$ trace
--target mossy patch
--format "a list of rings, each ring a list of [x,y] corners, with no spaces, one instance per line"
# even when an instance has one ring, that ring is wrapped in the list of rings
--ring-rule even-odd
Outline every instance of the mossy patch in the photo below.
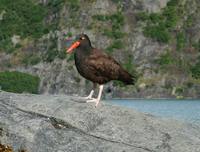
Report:
[[[7,71],[3,72],[0,72],[0,83],[1,89],[5,91],[17,93],[21,93],[25,92],[37,94],[38,92],[38,91],[40,80],[38,76],[34,76],[26,73],[23,73],[15,71],[11,72]]]
[[[31,0],[19,0],[15,1],[11,0],[1,0],[0,7],[0,12],[5,10],[5,15],[4,13],[3,18],[0,22],[1,26],[0,27],[0,50],[7,51],[13,50],[11,42],[11,37],[14,35],[18,35],[22,37],[22,38],[32,36],[30,37],[37,38],[41,37],[46,29],[46,27],[43,22],[44,17],[45,18],[47,11],[47,9],[41,5],[35,3]]]
[[[169,43],[172,38],[173,32],[171,31],[175,30],[176,27],[178,22],[182,16],[183,15],[179,13],[182,11],[181,2],[180,0],[170,0],[167,4],[167,6],[159,13],[151,13],[149,14],[145,12],[139,12],[136,18],[145,22],[146,24],[143,31],[145,36],[153,39],[163,43]]]

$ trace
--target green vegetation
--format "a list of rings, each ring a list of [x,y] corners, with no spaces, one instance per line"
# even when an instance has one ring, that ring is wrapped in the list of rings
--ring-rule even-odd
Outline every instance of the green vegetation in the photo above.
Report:
[[[93,19],[100,22],[103,22],[99,28],[103,35],[107,36],[108,38],[113,39],[113,41],[110,46],[108,46],[106,50],[109,52],[107,53],[112,53],[115,49],[119,49],[123,48],[124,44],[123,44],[121,39],[126,35],[124,34],[126,33],[122,32],[122,27],[124,24],[124,17],[122,13],[123,12],[118,11],[117,12],[110,15],[103,15],[99,14],[92,16]]]
[[[14,47],[11,41],[11,38],[4,38],[6,39],[1,38],[1,34],[0,34],[0,51],[3,51],[7,53],[12,53],[14,51]],[[0,31],[0,33],[3,33],[1,31]]]
[[[68,37],[72,37],[73,33],[72,35],[72,32],[69,32],[64,36]]]
[[[193,66],[191,68],[192,77],[196,79],[200,79],[200,58],[199,58],[197,63]]]
[[[42,22],[46,14],[46,10],[41,6],[37,4],[34,4],[33,1],[29,0],[19,0],[15,1],[11,0],[1,0],[0,8],[0,12],[1,11],[5,10],[6,12],[4,16],[3,14],[3,20],[1,20],[0,33],[1,31],[1,39],[5,39],[15,34],[19,35],[23,37],[30,36],[30,35],[34,37],[40,37],[43,33],[45,27]]]
[[[181,84],[176,84],[178,85],[174,84],[171,84],[171,88],[167,88],[170,89],[172,91],[172,95],[176,97],[176,99],[184,99],[184,96],[186,95],[184,95],[187,91],[189,89],[187,85],[188,84],[183,84],[185,83]]]
[[[58,58],[63,59],[65,59],[67,55],[66,52],[66,50],[64,49],[58,52]]]
[[[34,65],[40,62],[41,61],[41,57],[37,55],[31,54],[29,55],[27,55],[23,58],[22,63],[24,63],[26,65]]]
[[[177,35],[176,39],[177,38],[176,42],[177,40],[176,48],[178,51],[182,49],[186,46],[186,38],[185,33],[181,32],[180,31]]]
[[[11,43],[11,38],[14,34],[16,35],[20,35],[22,38],[32,36],[30,37],[36,38],[40,37],[46,30],[46,28],[44,24],[43,25],[43,20],[46,14],[47,10],[43,7],[40,5],[35,3],[31,0],[15,0],[17,1],[9,0],[1,0],[0,5],[0,12],[5,11],[3,18],[0,22],[1,26],[0,27],[0,50],[11,52],[9,51],[13,49],[13,47]]]
[[[70,7],[69,7],[71,11],[75,11],[73,12],[78,11],[79,7],[80,9],[80,4],[79,0],[69,0],[67,1],[70,5]]]
[[[149,18],[149,14],[145,12],[138,12],[136,16],[136,19],[140,21],[140,20],[143,21],[147,21]]]
[[[59,51],[58,49],[57,51],[57,38],[50,38],[49,41],[50,39],[49,43],[49,47],[47,51],[43,56],[43,60],[47,62],[51,62],[55,60],[54,59],[58,57],[58,58],[63,59],[67,58],[66,57],[66,53],[65,49]],[[67,33],[70,34],[72,33]]]
[[[174,58],[168,50],[166,53],[162,54],[159,58],[154,61],[161,66],[170,65],[170,64],[174,64],[175,60]]]
[[[185,24],[186,27],[191,27],[193,25],[194,19],[192,15],[191,15],[189,16],[188,16],[186,21]]]
[[[94,19],[100,21],[108,21],[109,20],[109,16],[105,15],[98,14],[91,17]]]
[[[184,88],[182,86],[178,86],[180,87],[177,87],[175,93],[179,95],[183,93],[184,92]]]
[[[74,60],[74,55],[70,54],[71,55],[67,56],[67,61],[69,62]]]
[[[196,64],[192,65],[190,64],[195,62],[191,60],[195,59],[189,57],[188,53],[194,57],[197,56],[200,50],[200,40],[194,40],[194,33],[189,30],[193,28],[195,22],[198,18],[198,14],[197,10],[192,12],[188,6],[189,2],[184,2],[180,0],[170,0],[167,4],[167,6],[160,11],[162,12],[156,13],[151,13],[149,14],[145,12],[141,12],[137,14],[137,20],[142,20],[141,25],[143,28],[143,32],[145,36],[162,43],[166,43],[170,46],[168,51],[166,51],[157,59],[154,61],[160,66],[154,71],[158,72],[160,70],[166,72],[175,74],[175,73],[179,74],[181,73],[188,76],[192,75],[193,79],[200,80],[200,59],[197,59]],[[177,94],[181,94],[184,89],[180,88]]]
[[[123,38],[125,34],[123,32],[116,30],[110,29],[112,30],[108,29],[104,29],[103,34],[104,35],[110,38],[117,39]]]
[[[171,36],[167,29],[165,29],[167,28],[161,25],[151,25],[153,26],[149,26],[144,29],[144,35],[148,37],[150,37],[157,40],[159,42],[168,43],[170,41],[171,37]]]
[[[44,57],[44,61],[49,62],[55,61],[53,60],[58,57],[58,58],[63,59],[65,59],[67,55],[66,54],[65,50],[57,51],[59,50],[53,49],[49,49],[46,53]]]
[[[171,50],[166,50],[166,52],[164,53],[158,58],[154,60],[156,64],[158,64],[161,70],[164,72],[168,71],[168,72],[172,71],[170,72],[174,72],[176,71],[177,73],[180,72],[187,74],[190,74],[191,70],[190,69],[190,65],[186,57],[183,56],[179,53],[175,52]],[[158,68],[157,70],[159,70]]]
[[[136,71],[135,64],[134,66],[133,60],[133,56],[131,55],[130,54],[127,58],[126,62],[123,64],[123,66],[130,74],[134,75],[139,76],[137,72]]]
[[[95,15],[94,14],[93,19],[103,22],[109,22],[111,25],[111,29],[105,29],[103,30],[103,34],[111,38],[118,39],[123,37],[124,35],[125,34],[121,32],[121,28],[124,24],[124,17],[122,13],[121,12],[117,12],[111,15],[99,15],[101,14]]]
[[[79,15],[80,1],[78,0],[68,0],[66,1],[69,11],[69,17],[67,25],[70,26],[77,28],[79,27],[79,18],[80,20]]]
[[[197,42],[192,44],[192,45],[196,50],[200,52],[200,38]]]
[[[117,12],[111,15],[104,15],[98,14],[91,17],[94,19],[100,21],[111,21],[113,26],[117,26],[115,27],[120,28],[120,26],[124,24],[124,17],[121,12]]]
[[[109,52],[107,53],[111,53],[115,50],[113,49],[122,49],[124,46],[123,42],[121,40],[118,40],[114,41],[111,45],[106,48],[106,50]]]
[[[179,20],[181,15],[179,14],[181,7],[179,7],[181,1],[179,0],[170,0],[167,4],[167,6],[165,7],[161,13],[154,13],[148,14],[144,12],[139,13],[137,17],[137,19],[142,20],[146,22],[146,26],[144,28],[144,35],[158,41],[159,42],[165,43],[169,43],[170,42],[173,29],[175,28]]]
[[[48,62],[50,62],[54,61],[54,60],[58,55],[58,50],[53,49],[49,49],[46,53],[45,58],[44,60]]]
[[[179,15],[179,7],[181,0],[170,0],[167,4],[167,8],[166,6],[163,12],[163,14],[162,14],[165,19],[165,24],[167,29],[168,27],[168,29],[176,27],[176,25],[178,21],[180,18],[181,17],[177,15]]]
[[[113,80],[113,84],[114,86],[125,87],[125,84],[123,82],[115,80]]]
[[[65,1],[66,0],[51,0],[49,1],[48,1],[46,9],[47,9],[48,13],[47,15],[51,15],[52,16],[54,14],[59,14],[60,11]],[[48,28],[45,32],[46,33],[50,32],[49,31],[49,30],[53,30],[53,31],[58,29],[59,27],[59,21],[57,17],[53,17],[50,21],[49,19],[50,22]]]
[[[112,2],[117,3],[121,2],[119,1],[121,0],[112,0]]]
[[[34,94],[38,93],[38,89],[40,81],[39,77],[35,76],[33,76],[29,74],[18,72],[17,71],[11,72],[6,71],[4,72],[0,72],[0,85],[2,90],[10,92],[21,93],[23,92],[36,93]]]
[[[52,10],[57,12],[60,8],[61,9],[62,6],[65,0],[53,0],[49,1],[47,5],[48,5],[48,7],[52,9]]]
[[[109,21],[112,25],[111,29],[107,30],[109,29],[104,29],[104,30],[103,34],[109,37],[114,39],[118,39],[123,38],[124,34],[124,33],[121,32],[121,28],[124,24],[124,18],[121,12],[118,12],[109,16],[106,16],[105,19]]]

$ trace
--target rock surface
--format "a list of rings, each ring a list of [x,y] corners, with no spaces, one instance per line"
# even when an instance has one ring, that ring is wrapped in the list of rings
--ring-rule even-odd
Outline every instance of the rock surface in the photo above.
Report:
[[[0,92],[0,141],[2,144],[11,145],[15,151],[22,149],[24,149],[30,152],[83,152],[155,152],[200,152],[200,128],[197,126],[183,123],[172,120],[163,120],[149,114],[145,114],[129,109],[111,105],[101,102],[99,107],[95,108],[93,104],[87,104],[85,103],[77,97],[65,96],[18,94]]]

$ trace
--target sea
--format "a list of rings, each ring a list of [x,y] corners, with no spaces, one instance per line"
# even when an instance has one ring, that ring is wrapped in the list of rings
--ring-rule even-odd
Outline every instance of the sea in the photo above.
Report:
[[[161,99],[151,99],[153,100],[145,99],[115,99],[111,100],[106,100],[106,102],[111,104],[131,108],[144,113],[148,113],[160,117],[173,119],[195,124],[200,125],[200,99],[198,100],[181,100]]]

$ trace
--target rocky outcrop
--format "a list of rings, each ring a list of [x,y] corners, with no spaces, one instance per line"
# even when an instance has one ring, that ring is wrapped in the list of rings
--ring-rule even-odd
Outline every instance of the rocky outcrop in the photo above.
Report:
[[[15,151],[22,149],[28,152],[38,152],[57,151],[62,152],[66,151],[70,152],[88,152],[92,151],[99,152],[126,152],[196,152],[200,152],[200,127],[190,124],[186,124],[172,120],[163,120],[149,114],[144,114],[133,110],[111,105],[102,101],[96,109],[93,104],[87,104],[78,97],[66,96],[20,94],[14,94],[2,92],[0,94],[0,142],[5,145],[11,145]]]

